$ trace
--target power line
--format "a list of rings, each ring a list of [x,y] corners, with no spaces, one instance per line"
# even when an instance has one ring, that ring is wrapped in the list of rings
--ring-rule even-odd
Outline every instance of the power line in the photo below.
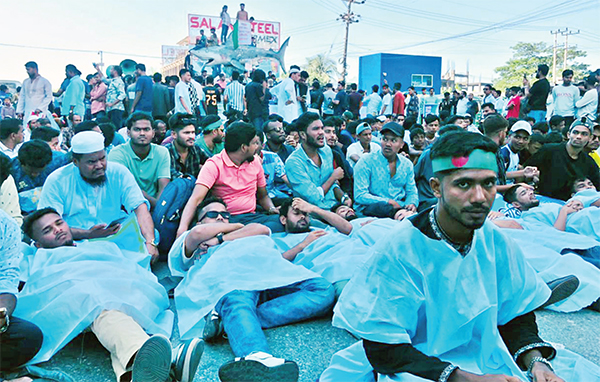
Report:
[[[41,50],[60,51],[69,52],[88,53],[92,53],[97,54],[101,52],[105,54],[119,55],[124,56],[133,57],[148,58],[159,59],[162,57],[156,56],[142,55],[138,54],[126,53],[113,52],[109,51],[93,50],[78,49],[64,48],[48,47],[34,46],[15,44],[0,43],[0,46],[10,47],[17,48],[36,49]]]

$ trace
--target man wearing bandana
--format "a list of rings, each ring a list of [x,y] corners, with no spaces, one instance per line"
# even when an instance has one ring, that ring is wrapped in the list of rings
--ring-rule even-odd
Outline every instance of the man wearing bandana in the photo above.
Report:
[[[486,219],[496,195],[497,162],[495,154],[497,147],[492,141],[476,133],[456,132],[441,137],[432,147],[431,154],[434,176],[430,181],[437,205],[400,222],[385,239],[374,245],[371,259],[358,269],[344,290],[334,310],[333,325],[349,331],[363,340],[333,356],[331,365],[320,378],[320,382],[337,381],[374,381],[374,373],[379,374],[378,381],[445,381],[516,382],[526,380],[526,374],[535,382],[591,381],[600,378],[600,369],[572,352],[555,349],[539,337],[534,310],[550,302],[551,291],[527,263],[519,247]]]

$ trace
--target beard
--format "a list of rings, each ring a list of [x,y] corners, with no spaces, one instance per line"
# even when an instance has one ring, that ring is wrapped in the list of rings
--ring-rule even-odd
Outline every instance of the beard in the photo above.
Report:
[[[440,207],[444,208],[450,217],[454,220],[459,223],[466,228],[470,230],[475,230],[481,228],[485,222],[485,221],[490,210],[490,208],[487,208],[482,205],[475,205],[470,207],[466,207],[461,209],[457,208],[446,202],[443,195],[442,195]],[[466,219],[465,214],[469,212],[478,212],[481,210],[485,210],[486,212],[480,220],[474,220],[470,221]]]
[[[98,187],[103,185],[106,181],[106,175],[103,175],[97,178],[88,178],[82,175],[81,174],[82,179],[87,183],[95,187]]]
[[[306,142],[309,146],[317,149],[323,147],[318,143],[316,139],[311,136],[307,134]]]
[[[286,225],[285,226],[286,232],[289,233],[303,233],[310,232],[310,224],[308,220],[306,220],[306,224],[305,226],[299,225],[300,221],[296,222],[297,223],[290,224],[290,221],[288,220]]]
[[[353,215],[348,216],[344,219],[349,222],[354,220],[358,218],[358,216],[354,214],[355,215]]]

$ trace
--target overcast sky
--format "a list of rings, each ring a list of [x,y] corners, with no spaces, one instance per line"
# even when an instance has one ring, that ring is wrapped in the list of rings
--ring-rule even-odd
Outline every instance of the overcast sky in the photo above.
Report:
[[[583,61],[595,69],[600,67],[600,0],[572,0],[568,1],[536,0],[473,1],[461,0],[366,0],[364,4],[353,4],[353,11],[362,16],[360,22],[351,26],[349,43],[349,80],[356,80],[358,76],[358,56],[381,52],[442,56],[443,72],[454,66],[458,73],[465,73],[468,66],[472,81],[491,81],[494,75],[494,68],[505,63],[511,56],[510,47],[518,42],[553,42],[552,30],[561,29],[580,30],[580,34],[569,36],[569,43],[589,53]],[[173,0],[169,1],[143,0],[21,0],[17,1],[1,0],[0,5],[4,35],[0,40],[0,79],[23,80],[26,74],[23,65],[30,60],[37,60],[42,74],[57,88],[64,77],[64,66],[73,62],[85,75],[93,71],[92,62],[100,62],[98,51],[104,51],[104,62],[112,65],[127,57],[146,64],[150,72],[161,70],[161,45],[174,45],[187,35],[187,13],[219,15],[222,5],[227,4],[234,18],[239,2],[221,2],[213,0]],[[287,65],[303,65],[308,57],[322,52],[339,61],[343,53],[344,24],[336,19],[348,4],[341,0],[244,0],[249,14],[257,19],[281,22],[282,38],[291,37],[285,60]],[[559,44],[564,43],[564,37],[559,35]]]

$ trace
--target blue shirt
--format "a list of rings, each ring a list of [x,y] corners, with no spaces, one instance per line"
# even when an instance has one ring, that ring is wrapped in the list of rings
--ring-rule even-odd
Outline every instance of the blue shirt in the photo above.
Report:
[[[136,111],[148,112],[151,113],[153,108],[153,83],[152,79],[148,76],[139,76],[136,81],[136,85],[135,89],[136,93],[142,91],[141,97],[136,105],[135,110]]]
[[[64,116],[68,116],[72,105],[73,107],[73,115],[85,116],[85,111],[84,100],[86,92],[84,83],[81,79],[80,76],[76,75],[70,79],[70,80],[63,97],[61,109],[61,114]]]
[[[21,231],[16,221],[9,216],[6,212],[0,209],[0,293],[7,293],[15,295],[18,293],[19,278],[20,272],[20,262],[22,255],[20,247],[21,237]]]
[[[144,202],[149,206],[133,176],[124,165],[108,161],[106,171],[106,180],[101,186],[93,186],[85,181],[81,176],[78,168],[72,163],[53,172],[47,179],[43,187],[39,202],[38,208],[52,207],[60,214],[71,228],[88,229],[97,224],[107,224],[126,215],[122,207],[129,213],[133,211]]]
[[[337,203],[334,193],[334,188],[339,187],[336,183],[330,188],[327,194],[325,194],[322,186],[332,174],[334,170],[333,163],[333,155],[331,150],[328,146],[318,149],[318,153],[321,159],[321,166],[319,167],[307,156],[302,146],[299,146],[288,158],[285,164],[285,169],[294,194],[319,207],[327,210]]]
[[[27,212],[35,211],[37,202],[36,202],[39,192],[33,192],[32,190],[42,187],[50,174],[57,169],[68,164],[71,160],[70,154],[54,151],[52,153],[52,160],[37,177],[33,179],[24,172],[18,158],[13,159],[11,166],[11,175],[13,176],[19,195],[19,201],[21,206],[21,210]]]
[[[418,193],[415,182],[413,167],[412,162],[408,159],[400,155],[397,156],[396,167],[396,173],[392,178],[390,171],[388,161],[381,152],[372,152],[363,156],[357,163],[354,168],[354,197],[359,211],[366,206],[380,202],[386,203],[391,199],[395,201],[402,206],[412,204],[417,207],[419,203]]]
[[[266,188],[270,198],[287,198],[291,196],[292,192],[282,179],[286,174],[284,164],[280,157],[275,153],[263,150],[262,153],[262,163],[266,181]]]

